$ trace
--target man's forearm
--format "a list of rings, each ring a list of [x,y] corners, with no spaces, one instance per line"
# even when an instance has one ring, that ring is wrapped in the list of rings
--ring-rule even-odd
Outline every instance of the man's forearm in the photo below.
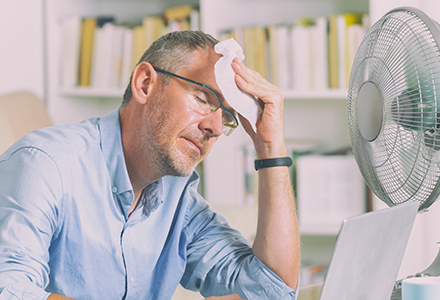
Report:
[[[288,285],[296,290],[299,276],[300,262],[300,246],[296,210],[291,187],[289,172],[287,167],[272,167],[259,170],[259,192],[258,221],[256,238],[253,245],[253,253],[260,259]]]
[[[46,299],[49,300],[70,300],[68,299],[74,300],[74,299],[67,297],[57,294],[52,294]]]

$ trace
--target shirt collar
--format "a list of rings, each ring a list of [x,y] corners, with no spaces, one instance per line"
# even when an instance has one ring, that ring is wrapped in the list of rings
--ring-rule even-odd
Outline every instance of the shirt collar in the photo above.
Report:
[[[100,140],[101,148],[108,170],[112,187],[112,192],[115,194],[121,194],[128,191],[132,191],[132,186],[128,174],[122,147],[121,134],[121,129],[119,115],[119,108],[102,117],[99,122],[100,134]]]
[[[107,166],[111,182],[112,190],[113,194],[117,195],[126,216],[133,200],[133,194],[131,182],[128,175],[123,152],[121,136],[121,130],[119,114],[119,109],[117,109],[99,119],[99,124],[101,149]],[[141,199],[142,215],[142,219],[148,218],[163,202],[164,192],[165,188],[173,187],[173,190],[181,190],[176,186],[181,186],[182,190],[187,183],[192,184],[198,182],[198,176],[195,172],[187,177],[179,177],[167,176],[159,180],[151,184],[143,191]]]

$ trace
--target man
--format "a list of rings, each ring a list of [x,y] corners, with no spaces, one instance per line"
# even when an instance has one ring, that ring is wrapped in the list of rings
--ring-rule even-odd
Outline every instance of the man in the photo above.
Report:
[[[285,165],[259,169],[259,212],[256,238],[252,246],[204,201],[196,191],[198,177],[194,170],[223,132],[227,134],[238,125],[234,111],[222,97],[215,80],[214,65],[220,57],[213,48],[218,41],[201,32],[185,31],[168,34],[156,41],[146,52],[134,70],[120,109],[100,118],[91,119],[78,124],[53,127],[31,133],[0,156],[0,299],[165,299],[170,299],[179,282],[186,288],[199,291],[205,296],[222,296],[226,299],[295,299],[300,263],[298,229],[288,170]],[[232,66],[236,74],[236,83],[243,90],[258,97],[263,110],[254,132],[248,120],[238,117],[254,143],[258,159],[286,157],[283,130],[283,92],[235,59]]]

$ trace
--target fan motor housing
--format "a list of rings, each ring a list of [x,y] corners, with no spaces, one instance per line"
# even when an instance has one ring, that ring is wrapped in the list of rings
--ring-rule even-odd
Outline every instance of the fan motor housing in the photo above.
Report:
[[[383,104],[381,96],[379,90],[373,82],[367,80],[361,87],[359,91],[357,102],[357,109],[356,109],[358,124],[361,135],[362,134],[363,138],[370,142],[375,140],[379,134],[381,130],[383,121]]]

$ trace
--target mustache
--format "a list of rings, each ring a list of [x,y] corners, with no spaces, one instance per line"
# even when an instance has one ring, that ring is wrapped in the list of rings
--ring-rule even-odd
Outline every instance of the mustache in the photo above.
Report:
[[[208,145],[210,138],[209,136],[199,131],[195,132],[193,131],[189,131],[184,135],[188,138],[196,141],[202,145],[203,147],[203,152],[205,153],[208,149]]]

